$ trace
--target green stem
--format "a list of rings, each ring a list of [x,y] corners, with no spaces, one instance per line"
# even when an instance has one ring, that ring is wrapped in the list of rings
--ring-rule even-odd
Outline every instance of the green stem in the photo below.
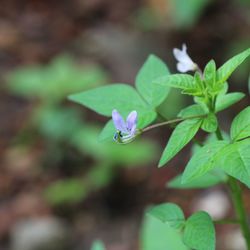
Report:
[[[168,125],[179,122],[190,119],[201,118],[207,116],[205,115],[198,115],[194,116],[191,116],[183,118],[179,118],[167,121],[160,123],[154,124],[145,128],[141,130],[141,132],[145,132],[158,127]]]
[[[216,224],[238,224],[239,222],[239,220],[235,219],[221,219],[223,220],[218,220],[212,221]]]
[[[244,208],[242,196],[242,191],[236,179],[230,176],[229,177],[228,182],[232,197],[235,209],[243,235],[244,235],[247,246],[247,249],[250,250],[250,232],[248,224],[246,212]]]
[[[231,193],[231,198],[232,196],[233,203],[237,217],[238,223],[240,224],[241,230],[244,236],[248,250],[250,250],[250,232],[248,224],[247,216],[243,203],[242,195],[242,191],[237,181],[238,180],[231,176],[228,176],[228,185],[230,189]],[[217,138],[218,140],[222,140],[223,139],[222,134],[219,127],[218,126],[216,133]]]

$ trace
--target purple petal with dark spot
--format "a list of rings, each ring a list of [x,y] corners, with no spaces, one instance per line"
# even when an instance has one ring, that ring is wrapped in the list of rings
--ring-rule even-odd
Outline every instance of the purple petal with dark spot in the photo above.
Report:
[[[127,127],[128,131],[131,131],[134,126],[136,126],[137,120],[137,113],[136,111],[132,111],[128,116],[126,122]]]
[[[118,130],[124,133],[127,133],[126,125],[123,118],[122,117],[117,110],[114,109],[112,112],[112,117],[114,125],[116,129],[117,130]]]

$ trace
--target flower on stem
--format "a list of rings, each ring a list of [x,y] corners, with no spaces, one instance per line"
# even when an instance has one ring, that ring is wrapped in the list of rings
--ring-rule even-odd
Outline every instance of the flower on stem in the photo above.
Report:
[[[188,71],[193,71],[197,70],[198,67],[197,64],[195,64],[187,53],[187,48],[186,44],[183,44],[182,46],[182,50],[175,48],[174,47],[173,52],[174,56],[178,62],[177,65],[177,70],[183,73],[187,72]]]
[[[136,128],[137,126],[137,112],[135,111],[133,111],[127,116],[126,123],[123,118],[119,113],[118,111],[114,109],[112,112],[112,117],[114,124],[115,127],[117,131],[114,136],[114,140],[119,143],[127,143],[131,141],[135,138],[137,130]]]

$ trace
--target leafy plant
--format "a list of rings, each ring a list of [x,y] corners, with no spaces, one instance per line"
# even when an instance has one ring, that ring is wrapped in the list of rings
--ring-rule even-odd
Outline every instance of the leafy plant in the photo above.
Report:
[[[187,46],[183,45],[182,50],[174,49],[174,55],[178,61],[177,67],[181,74],[170,74],[165,63],[155,56],[150,56],[139,72],[136,78],[135,88],[124,84],[114,84],[72,95],[68,98],[87,107],[102,115],[111,116],[113,110],[114,126],[111,121],[105,126],[101,136],[111,138],[115,135],[114,140],[120,144],[124,144],[133,141],[142,134],[156,127],[176,124],[159,161],[159,167],[163,167],[185,147],[191,140],[198,141],[195,137],[198,131],[202,130],[209,134],[208,139],[199,142],[183,173],[171,181],[168,185],[173,188],[203,188],[221,183],[229,186],[236,214],[236,220],[240,225],[249,250],[250,248],[250,231],[245,210],[242,201],[241,189],[238,181],[250,188],[250,106],[246,107],[236,116],[232,122],[229,136],[221,132],[217,113],[228,108],[239,101],[244,97],[244,93],[228,93],[228,79],[240,64],[250,56],[250,48],[235,56],[218,68],[214,60],[210,60],[202,71],[197,64],[193,62],[187,53]],[[214,250],[216,245],[214,224],[212,218],[205,212],[201,211],[197,212],[186,219],[180,207],[172,203],[166,203],[154,207],[148,211],[142,232],[142,249],[168,249],[171,244],[171,250],[178,249]],[[167,98],[170,88],[180,89],[183,95],[192,96],[194,104],[182,109],[176,119],[150,125],[160,114],[157,107]],[[137,120],[133,118],[133,128],[136,127],[136,132],[124,134],[124,129],[130,121],[130,115],[136,113]],[[187,74],[186,71],[195,71],[194,75]],[[122,117],[126,117],[130,113],[126,124]],[[114,115],[117,110],[122,114]]]
[[[152,160],[157,152],[156,146],[147,140],[138,141],[123,148],[118,147],[112,143],[102,144],[98,142],[98,137],[101,129],[99,125],[90,122],[83,118],[83,113],[75,106],[69,106],[65,101],[68,94],[74,92],[86,90],[91,87],[103,85],[107,81],[108,77],[106,73],[97,65],[93,64],[88,64],[81,67],[74,62],[73,58],[68,55],[62,55],[57,57],[45,66],[38,65],[33,67],[29,65],[15,70],[9,73],[7,77],[8,83],[8,88],[11,93],[29,100],[36,100],[31,111],[30,118],[24,130],[20,132],[19,138],[24,134],[31,131],[35,131],[36,136],[27,142],[19,139],[19,141],[29,147],[42,139],[44,143],[44,161],[49,163],[50,169],[56,165],[60,165],[66,155],[73,150],[76,154],[81,156],[81,162],[76,158],[77,164],[85,165],[85,162],[90,156],[93,160],[91,165],[78,170],[80,176],[72,176],[55,181],[49,184],[45,190],[44,194],[48,201],[54,206],[69,204],[73,204],[85,199],[91,191],[102,188],[110,183],[115,176],[117,167],[133,167],[140,166],[147,162]],[[149,150],[153,154],[148,154]],[[69,169],[73,166],[67,166]]]

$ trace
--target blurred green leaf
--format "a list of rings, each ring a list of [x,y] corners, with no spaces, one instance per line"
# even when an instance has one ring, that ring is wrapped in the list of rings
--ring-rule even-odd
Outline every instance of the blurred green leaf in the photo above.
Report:
[[[105,246],[104,245],[100,240],[95,240],[91,248],[91,250],[105,250]]]
[[[48,186],[45,190],[45,197],[47,198],[48,202],[52,204],[53,205],[70,204],[74,203],[79,202],[85,198],[88,192],[88,191],[82,179],[71,178],[71,179],[60,180],[53,183]]]
[[[194,214],[187,219],[185,228],[184,233],[183,240],[186,245],[192,249],[207,250],[215,250],[215,229],[211,218],[208,213],[200,211]]]
[[[217,130],[218,124],[217,118],[215,114],[211,113],[210,113],[205,117],[203,118],[201,128],[205,131],[209,133],[215,132]]]
[[[154,217],[150,215],[146,215],[143,224],[141,234],[141,248],[144,250],[188,250],[182,242],[181,237],[177,231],[176,231],[167,224]]]
[[[158,205],[152,207],[147,213],[165,223],[166,223],[171,227],[179,229],[184,223],[185,222],[185,218],[182,210],[179,206],[173,203],[166,203]]]

